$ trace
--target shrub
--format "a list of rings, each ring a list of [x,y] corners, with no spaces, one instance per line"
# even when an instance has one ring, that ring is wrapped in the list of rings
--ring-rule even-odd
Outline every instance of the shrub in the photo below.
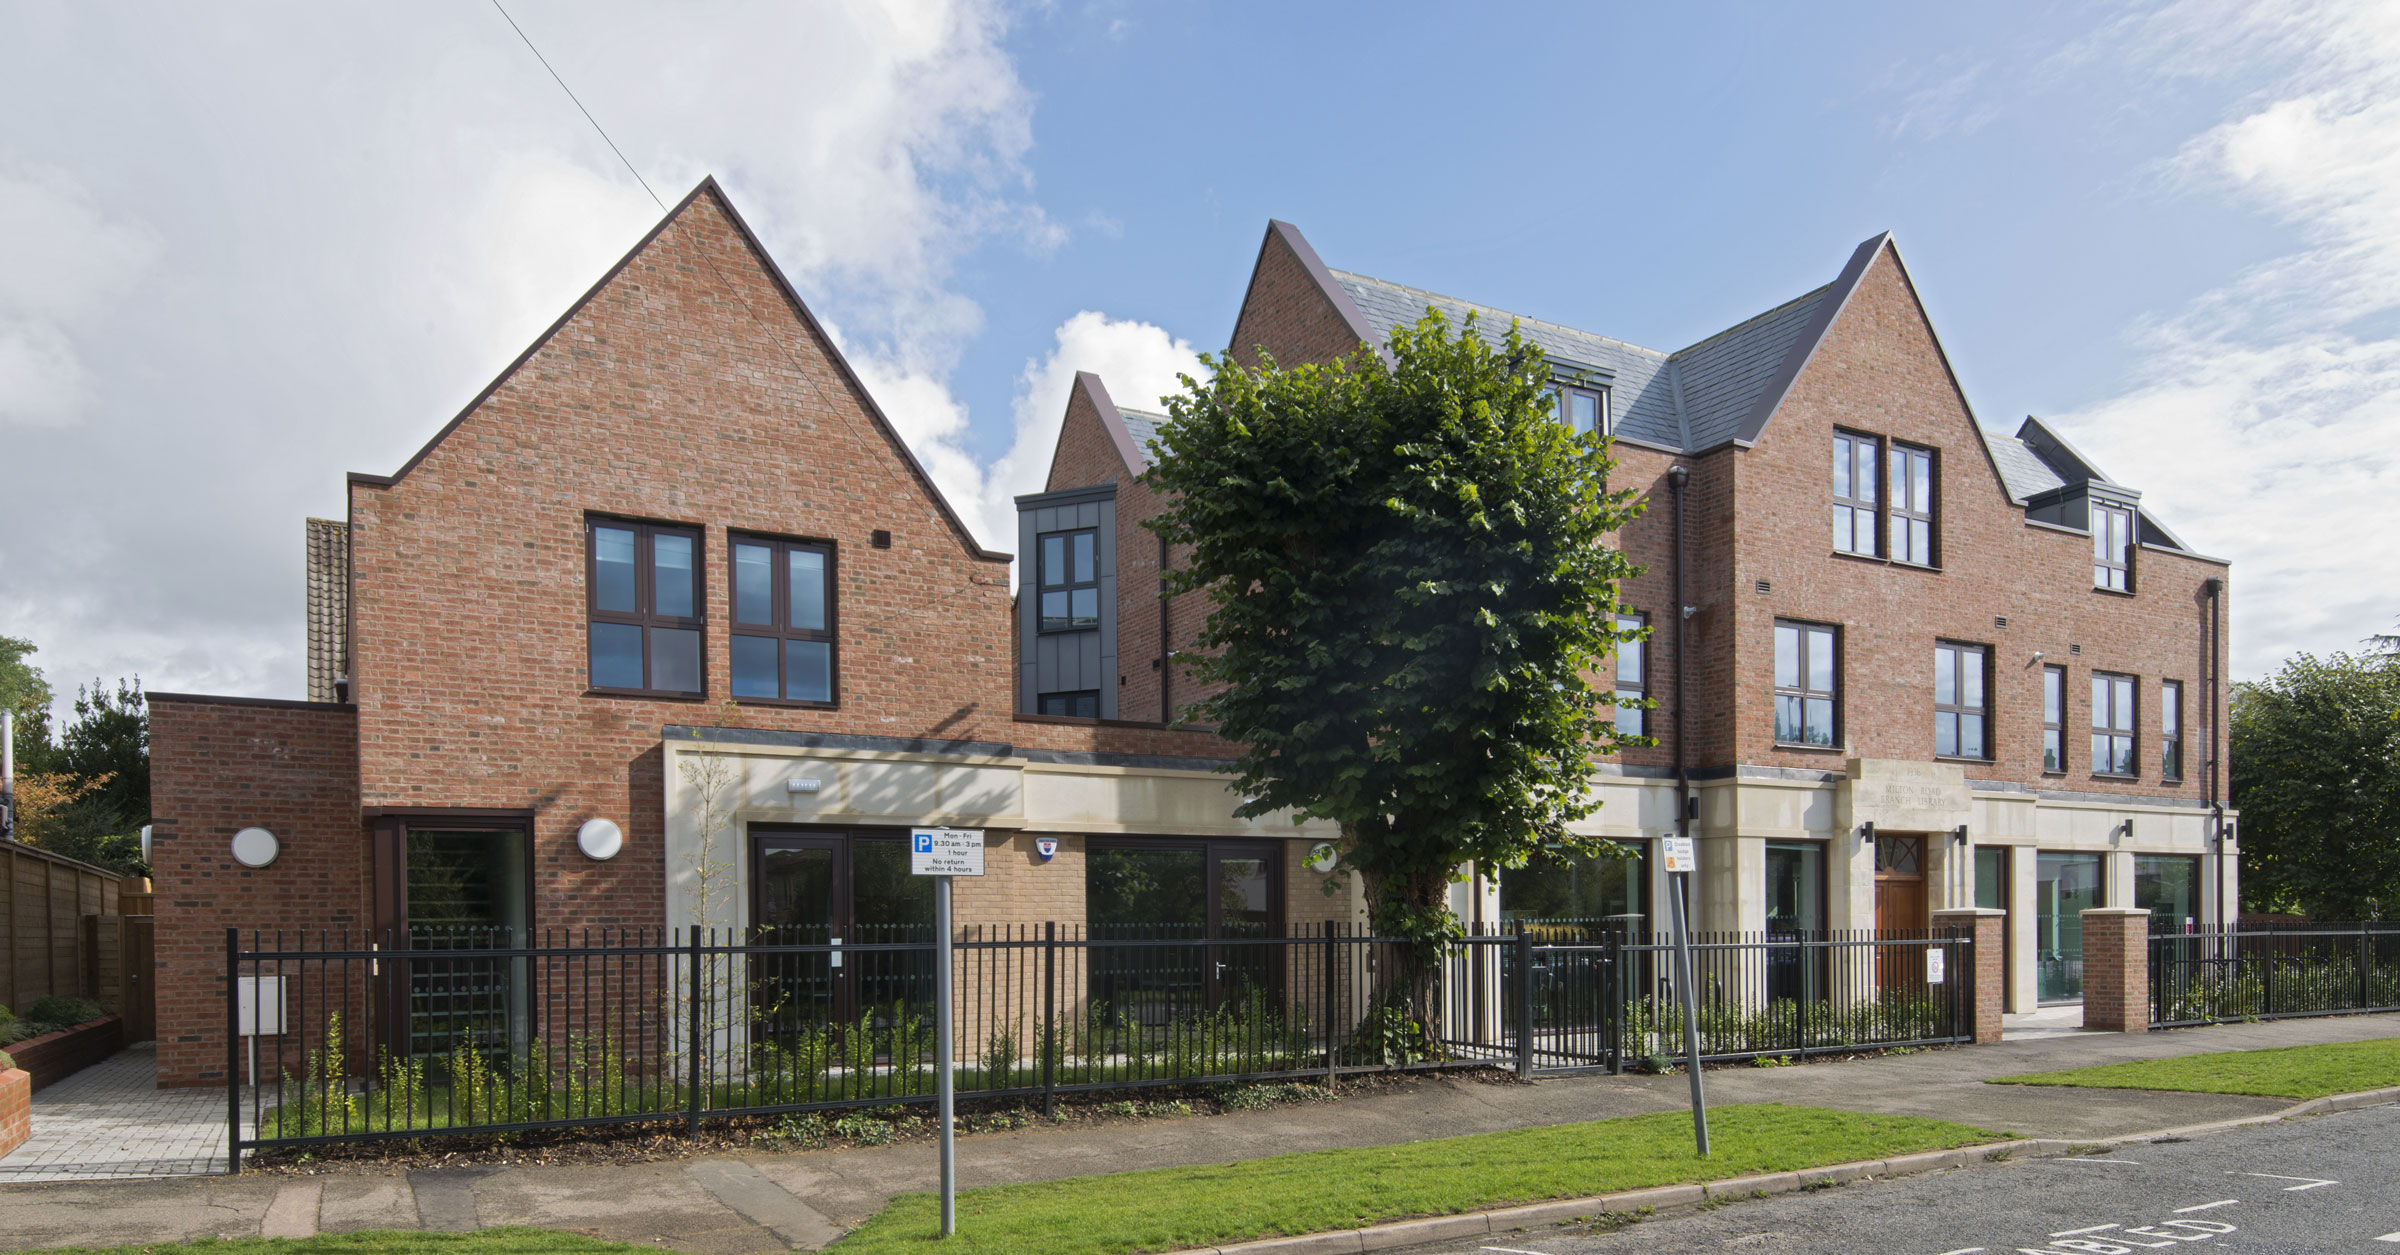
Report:
[[[53,995],[38,999],[27,1007],[23,1019],[43,1022],[60,1027],[73,1026],[101,1018],[107,1013],[100,1003],[86,998],[58,996]]]
[[[5,1051],[0,1051],[0,1072],[4,1072],[15,1068],[16,1064],[12,1057]]]

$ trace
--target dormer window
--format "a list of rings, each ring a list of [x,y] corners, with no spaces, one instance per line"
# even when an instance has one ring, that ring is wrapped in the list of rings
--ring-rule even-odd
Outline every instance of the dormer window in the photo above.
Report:
[[[1608,394],[1605,389],[1560,385],[1552,389],[1557,414],[1576,436],[1610,435],[1611,427]]]
[[[2130,593],[2130,563],[2134,518],[2131,508],[2093,500],[2090,511],[2090,528],[2094,544],[2094,580],[2096,588]]]

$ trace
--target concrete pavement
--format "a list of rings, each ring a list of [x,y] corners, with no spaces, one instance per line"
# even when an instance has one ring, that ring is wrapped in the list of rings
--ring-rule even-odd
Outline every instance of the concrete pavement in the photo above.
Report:
[[[0,1233],[31,1248],[384,1228],[464,1229],[515,1224],[561,1229],[700,1254],[814,1248],[880,1209],[894,1194],[934,1188],[935,1162],[930,1142],[874,1148],[712,1156],[621,1165],[452,1167],[406,1171],[340,1167],[317,1176],[250,1172],[238,1177],[0,1186]],[[2289,1101],[2230,1096],[1985,1085],[1989,1077],[2144,1058],[2400,1036],[2400,1015],[2282,1021],[2133,1035],[2076,1034],[1838,1063],[1709,1071],[1711,1103],[1781,1102],[1944,1118],[2025,1135],[2082,1140],[2272,1113]],[[1342,1102],[1118,1124],[1045,1127],[961,1137],[961,1187],[1233,1160],[1328,1147],[1389,1144],[1424,1138],[1678,1109],[1687,1098],[1684,1078],[1596,1076],[1511,1084],[1432,1076]]]

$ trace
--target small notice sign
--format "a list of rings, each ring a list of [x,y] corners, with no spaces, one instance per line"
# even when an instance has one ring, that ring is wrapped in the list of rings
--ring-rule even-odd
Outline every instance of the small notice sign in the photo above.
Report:
[[[1939,948],[1928,948],[1927,953],[1927,984],[1943,984],[1945,979],[1946,951]]]
[[[911,873],[917,875],[962,876],[984,876],[984,831],[940,827],[911,830]]]
[[[1668,836],[1661,842],[1664,870],[1669,873],[1696,873],[1698,869],[1695,840],[1687,836]]]

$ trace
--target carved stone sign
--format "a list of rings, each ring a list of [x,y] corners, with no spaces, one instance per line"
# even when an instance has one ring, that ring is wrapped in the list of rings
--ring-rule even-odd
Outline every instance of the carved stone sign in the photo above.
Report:
[[[1971,798],[1962,767],[1956,764],[1893,760],[1851,759],[1848,764],[1847,778],[1840,786],[1837,808],[1847,828],[1873,821],[1880,830],[1898,832],[1945,832],[1970,821]]]

